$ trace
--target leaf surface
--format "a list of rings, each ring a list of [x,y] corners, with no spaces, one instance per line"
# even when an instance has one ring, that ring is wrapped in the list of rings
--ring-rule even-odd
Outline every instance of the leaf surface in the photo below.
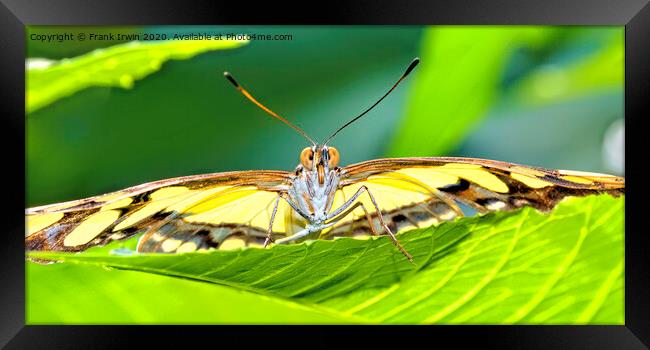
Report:
[[[414,267],[392,245],[387,237],[364,240],[345,238],[261,249],[256,248],[171,255],[145,254],[122,256],[107,254],[108,249],[89,250],[78,254],[46,252],[31,252],[32,257],[62,259],[64,263],[32,267],[27,271],[40,270],[41,275],[28,273],[28,306],[39,301],[48,282],[59,281],[62,289],[75,277],[74,273],[61,267],[68,265],[71,270],[86,269],[92,278],[77,294],[82,295],[95,289],[108,290],[95,302],[101,305],[123,303],[122,310],[130,310],[130,299],[123,296],[138,287],[138,293],[151,296],[175,294],[175,298],[203,304],[207,300],[192,291],[190,283],[222,303],[228,303],[228,309],[249,313],[246,319],[262,322],[277,315],[276,322],[292,323],[283,317],[282,304],[290,310],[298,305],[309,311],[302,322],[359,323],[512,324],[624,324],[624,252],[623,237],[624,199],[604,195],[565,199],[548,215],[530,208],[461,219],[436,226],[402,233],[398,238],[414,257]],[[251,300],[232,298],[233,289],[249,297],[256,295],[276,301],[278,308],[250,308]],[[236,317],[211,314],[198,317],[204,322],[241,322]],[[147,318],[145,322],[173,323],[179,320],[191,320],[190,316],[175,314],[169,318]],[[135,282],[139,277],[143,282],[152,276],[166,279],[149,287]],[[135,271],[108,272],[97,269],[92,273],[89,266],[104,266]],[[98,307],[93,300],[87,300],[87,308],[78,312],[91,314]],[[184,277],[188,287],[179,289],[174,285],[179,280],[168,276]],[[122,285],[122,293],[114,293],[104,285]],[[63,297],[56,301],[60,306],[70,302]],[[127,279],[119,274],[135,274]]]
[[[97,49],[89,53],[74,58],[57,61],[38,59],[31,59],[27,61],[26,77],[26,108],[27,114],[33,112],[60,99],[92,86],[118,87],[129,89],[133,87],[135,80],[141,79],[159,70],[164,62],[171,60],[183,60],[191,58],[198,54],[209,51],[236,48],[247,43],[246,41],[228,40],[171,40],[167,41],[134,41],[124,44],[115,45],[104,49]]]

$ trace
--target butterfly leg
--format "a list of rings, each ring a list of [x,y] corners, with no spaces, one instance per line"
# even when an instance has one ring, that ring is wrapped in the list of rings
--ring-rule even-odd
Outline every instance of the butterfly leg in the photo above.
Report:
[[[337,217],[332,219],[331,223],[335,223],[344,218],[355,210],[356,208],[361,207],[369,224],[372,234],[379,237],[380,233],[376,229],[372,221],[372,218],[370,214],[363,203],[359,201],[350,207],[344,212]],[[354,221],[350,221],[350,232],[353,228]]]
[[[283,238],[273,242],[277,244],[282,244],[294,241],[315,232],[329,227],[334,224],[328,225],[322,225],[310,226],[288,237]],[[272,227],[275,216],[275,214],[277,211],[278,202],[280,198],[285,200],[297,213],[306,219],[310,221],[310,216],[299,208],[291,199],[287,197],[285,193],[280,193],[276,202],[269,227],[269,232],[271,232]],[[265,246],[267,244],[265,241]]]
[[[294,241],[309,235],[313,233],[321,231],[334,225],[337,221],[324,224],[313,225],[308,225],[306,228],[291,236],[277,240],[275,244],[282,244]]]
[[[286,194],[287,193],[281,193],[280,192],[279,197],[283,199],[300,215],[304,218],[309,221],[310,220],[310,216],[297,206]]]
[[[272,230],[276,214],[278,209],[279,201],[281,197],[279,196],[278,196],[275,201],[270,220],[269,224],[266,238],[264,243],[264,247],[268,247],[267,246],[272,240],[272,236],[273,232]]]
[[[373,195],[365,185],[362,185],[352,197],[337,209],[328,215],[327,220],[338,216],[343,212],[347,210],[349,206],[357,200],[363,193],[367,193],[377,213],[378,218],[381,225],[388,234],[391,239],[393,243],[412,264],[413,261],[412,256],[404,249],[398,241],[395,236],[390,229],[386,224],[384,220],[380,209]]]
[[[283,244],[291,242],[297,240],[306,236],[312,233],[313,233],[313,231],[307,228],[304,229],[288,237],[280,239],[275,242],[277,244]]]
[[[353,210],[357,207],[361,207],[365,215],[367,222],[368,220],[369,227],[373,235],[378,236],[380,235],[377,231],[375,227],[370,214],[363,203],[364,202],[357,202],[358,205],[354,204],[356,205],[351,209]],[[354,229],[354,220],[350,220],[350,227],[349,229],[351,233]],[[344,216],[347,215],[346,213]]]
[[[364,212],[372,233],[376,236],[379,236],[380,234],[376,229],[372,220],[372,218],[370,214],[363,203],[361,202],[357,202],[360,203],[360,206]]]

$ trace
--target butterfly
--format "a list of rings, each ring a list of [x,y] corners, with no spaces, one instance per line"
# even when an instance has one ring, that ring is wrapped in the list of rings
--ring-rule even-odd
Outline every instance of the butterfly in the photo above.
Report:
[[[152,182],[89,198],[26,209],[26,250],[78,251],[141,234],[137,246],[137,252],[176,253],[289,243],[337,237],[366,237],[370,235],[387,235],[398,250],[412,263],[412,257],[398,240],[396,234],[404,229],[423,227],[462,216],[469,207],[481,213],[531,206],[547,212],[565,197],[604,193],[616,196],[624,194],[624,178],[603,174],[563,170],[554,170],[484,159],[452,157],[430,157],[377,159],[345,166],[339,166],[340,152],[328,142],[342,130],[366,114],[387,97],[420,61],[416,58],[391,88],[369,108],[339,128],[324,141],[317,143],[301,129],[260,103],[226,71],[224,76],[240,93],[267,113],[292,128],[312,144],[300,152],[298,165],[293,172],[268,170],[236,171],[180,177]]]

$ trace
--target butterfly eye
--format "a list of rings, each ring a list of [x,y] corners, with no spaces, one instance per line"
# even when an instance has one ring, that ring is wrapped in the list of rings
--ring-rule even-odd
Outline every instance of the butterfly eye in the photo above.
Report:
[[[309,147],[305,147],[302,151],[300,155],[300,161],[304,168],[310,170],[312,169],[313,159],[313,155],[314,157],[313,150]]]
[[[333,147],[329,147],[328,149],[328,153],[329,159],[328,164],[329,168],[335,168],[339,163],[339,153],[337,149]]]

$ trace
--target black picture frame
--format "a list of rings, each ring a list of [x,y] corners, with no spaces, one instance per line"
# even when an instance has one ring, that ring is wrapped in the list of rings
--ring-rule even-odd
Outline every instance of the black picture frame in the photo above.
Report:
[[[361,336],[370,341],[395,348],[412,347],[419,341],[438,347],[443,341],[456,346],[475,341],[480,346],[527,349],[545,348],[626,349],[644,349],[650,342],[650,292],[649,285],[650,247],[646,233],[642,228],[642,213],[648,206],[641,203],[644,193],[642,181],[648,181],[640,170],[645,159],[643,153],[643,119],[650,115],[644,102],[650,90],[650,7],[647,0],[608,1],[604,0],[507,0],[491,1],[465,0],[429,2],[421,1],[372,1],[305,3],[301,6],[269,2],[262,4],[236,2],[112,0],[98,1],[67,0],[51,1],[0,0],[0,58],[2,129],[3,173],[6,177],[2,193],[8,204],[3,243],[0,247],[1,270],[0,345],[10,349],[47,348],[105,348],[128,347],[140,339],[151,346],[202,341],[222,343],[226,340],[237,341],[242,345],[321,347],[351,344],[342,337],[353,335]],[[269,327],[199,326],[158,327],[96,326],[25,326],[24,194],[25,182],[25,157],[19,150],[25,143],[25,29],[27,25],[138,25],[161,24],[410,24],[625,25],[625,110],[627,159],[640,159],[626,162],[626,211],[625,326],[434,326],[416,327],[322,326]]]

